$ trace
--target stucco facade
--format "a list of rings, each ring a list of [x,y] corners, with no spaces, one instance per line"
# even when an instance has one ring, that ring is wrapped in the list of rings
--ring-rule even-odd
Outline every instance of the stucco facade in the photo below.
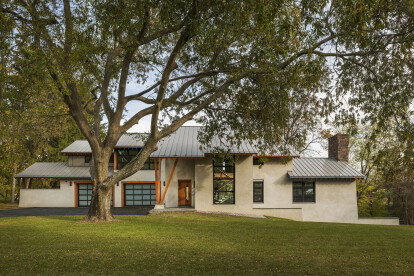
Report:
[[[315,202],[301,203],[294,203],[292,197],[292,186],[293,180],[289,179],[286,172],[292,170],[292,161],[283,162],[281,158],[270,158],[263,166],[253,165],[253,156],[237,156],[235,166],[235,204],[213,204],[213,165],[212,156],[204,158],[192,159],[178,159],[164,201],[165,208],[171,208],[178,207],[178,180],[190,180],[192,185],[191,206],[200,211],[224,212],[274,216],[297,220],[331,222],[358,222],[355,180],[315,180]],[[80,181],[74,180],[61,180],[59,189],[21,189],[20,207],[76,207],[76,191],[75,186],[80,182],[89,182],[84,180]],[[114,207],[122,207],[124,183],[155,182],[155,175],[153,170],[141,170],[114,186]],[[161,194],[163,195],[176,159],[172,158],[166,158],[161,161]],[[263,203],[253,203],[253,180],[263,180]],[[70,158],[72,165],[84,166],[79,158]]]
[[[293,181],[289,179],[286,172],[292,169],[292,160],[286,163],[282,162],[281,158],[272,158],[262,166],[255,166],[251,156],[237,157],[235,173],[235,204],[224,205],[218,204],[213,204],[213,173],[212,158],[207,158],[196,161],[196,167],[195,206],[196,210],[205,211],[225,212],[236,213],[257,214],[287,218],[296,220],[330,222],[357,222],[358,218],[356,195],[356,186],[355,181],[351,180],[346,181],[330,180],[315,180],[315,202],[299,203],[293,202],[292,189],[292,185]],[[253,180],[263,180],[264,186],[264,203],[253,203]]]
[[[332,222],[358,222],[355,181],[351,180],[344,181],[338,180],[315,180],[315,202],[303,203],[294,203],[292,199],[292,185],[293,181],[289,179],[286,172],[292,170],[292,161],[283,162],[281,158],[270,158],[263,166],[253,165],[253,156],[237,156],[235,167],[235,204],[213,204],[213,164],[212,157],[193,159],[178,159],[171,181],[166,194],[164,204],[166,208],[178,207],[178,180],[190,180],[192,187],[191,206],[200,211],[205,211],[268,215],[297,220]],[[75,180],[61,180],[59,189],[21,189],[20,207],[76,207],[76,184],[86,180],[79,181]],[[142,170],[125,179],[114,187],[114,207],[122,207],[123,183],[130,183],[155,182],[155,175],[153,170]],[[168,158],[161,161],[161,194],[163,194],[176,159]],[[264,184],[263,203],[253,203],[253,180],[262,180]],[[80,160],[73,158],[71,162],[82,165]]]
[[[136,206],[154,206],[158,209],[166,208],[191,207],[198,211],[231,213],[272,216],[303,221],[362,223],[374,223],[383,221],[358,219],[355,179],[365,177],[346,162],[348,152],[345,134],[329,140],[329,149],[331,158],[301,158],[295,154],[289,155],[294,159],[285,159],[279,156],[269,156],[265,164],[257,165],[258,150],[248,143],[243,143],[238,147],[229,144],[228,150],[235,156],[235,163],[218,162],[213,166],[214,153],[202,151],[197,138],[200,127],[182,127],[159,144],[158,150],[152,153],[141,170],[114,185],[113,207]],[[61,152],[68,155],[68,162],[38,162],[15,176],[26,179],[42,178],[56,178],[61,180],[59,189],[21,189],[20,207],[73,207],[88,206],[92,192],[92,185],[77,185],[90,181],[89,163],[91,150],[87,141],[77,140]],[[114,168],[120,168],[142,148],[143,142],[132,134],[124,134],[113,151],[114,164],[109,164],[111,174]],[[254,192],[254,181],[259,188]],[[384,223],[396,223],[385,219]],[[341,137],[343,142],[334,142]],[[155,168],[160,169],[157,174]]]

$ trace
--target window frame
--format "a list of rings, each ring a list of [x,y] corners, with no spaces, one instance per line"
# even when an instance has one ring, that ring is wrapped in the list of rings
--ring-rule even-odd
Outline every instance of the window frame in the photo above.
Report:
[[[254,179],[253,182],[253,203],[264,203],[264,180],[262,179]],[[255,201],[255,182],[260,182],[262,186],[261,187],[261,201]]]
[[[226,159],[223,159],[224,166],[222,165],[215,165],[215,159],[217,159],[217,157],[213,157],[212,161],[213,169],[213,195],[213,204],[216,205],[235,205],[236,203],[235,193],[236,191],[235,187],[236,182],[235,171],[236,163],[235,156],[230,157],[232,158],[233,165],[232,166],[226,165],[227,161]],[[232,191],[225,191],[225,193],[232,193],[233,195],[233,202],[231,203],[219,203],[215,201],[215,193],[217,193],[215,190],[215,180],[219,180],[221,179],[232,179],[233,181],[233,187]],[[217,168],[215,167],[223,168],[223,167],[227,168],[228,167],[232,167],[233,178],[216,178],[215,175],[214,168]]]
[[[119,170],[121,169],[127,164],[140,152],[142,148],[117,148],[116,151],[117,156],[116,161],[117,164],[116,165],[117,170]],[[154,159],[150,158],[148,158],[144,163],[142,168],[139,170],[155,170],[155,163]],[[130,158],[128,162],[127,163],[121,162],[120,161],[121,157],[124,157],[127,156],[127,158]],[[128,155],[123,155],[118,152],[120,151],[127,151],[128,153]],[[130,152],[131,150],[138,151],[135,155],[131,155]],[[120,164],[123,164],[121,167]]]
[[[153,201],[151,196],[156,196],[155,182],[126,182],[128,183],[123,183],[123,207],[132,207],[141,206],[145,207],[154,206],[156,205],[156,197]],[[134,205],[136,204],[134,203],[139,201],[144,202],[149,201],[150,203],[149,205],[143,205],[145,204],[138,205]],[[127,196],[133,196],[132,203],[134,204],[130,205],[126,203],[131,201],[131,199],[127,199]],[[141,194],[135,192],[138,191],[145,191],[150,191],[150,193],[148,194],[141,193]],[[149,195],[151,199],[147,200],[144,200],[143,196],[145,195]],[[135,195],[139,196],[140,195],[143,197],[139,200],[135,200]],[[145,190],[142,185],[150,185],[150,189],[146,188]],[[127,194],[127,191],[133,191],[132,194]],[[126,187],[131,187],[127,185],[133,185],[132,189]],[[139,189],[135,189],[135,185],[138,185],[136,186],[141,188]],[[153,202],[155,203],[151,204]]]
[[[292,202],[295,203],[316,203],[316,182],[314,181],[293,181],[292,184]],[[313,201],[305,201],[305,185],[308,184],[313,184]],[[295,201],[295,197],[294,190],[295,192],[294,185],[295,184],[299,184],[299,182],[302,186],[302,201]]]

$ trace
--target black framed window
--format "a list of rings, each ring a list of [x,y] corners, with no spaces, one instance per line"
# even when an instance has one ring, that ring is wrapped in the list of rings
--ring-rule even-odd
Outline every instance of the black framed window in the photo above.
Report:
[[[213,204],[235,204],[235,167],[234,160],[230,159],[224,160],[220,158],[214,158],[213,161]]]
[[[148,206],[155,205],[156,201],[156,198],[155,183],[151,183],[141,184],[137,183],[139,184],[124,184],[124,190],[125,206]]]
[[[90,203],[92,195],[92,184],[78,184],[78,206],[81,207],[85,207],[90,206]]]
[[[117,149],[117,169],[119,170],[121,169],[133,159],[140,151],[140,149]],[[155,166],[154,165],[154,160],[148,158],[141,169],[142,170],[154,170]]]
[[[86,156],[85,157],[85,163],[90,163],[91,159],[92,159],[92,155],[88,155]]]
[[[315,183],[313,182],[293,182],[293,202],[315,202]]]
[[[256,203],[263,203],[264,201],[264,196],[263,198],[264,190],[264,185],[263,180],[254,180],[253,183],[253,202]]]

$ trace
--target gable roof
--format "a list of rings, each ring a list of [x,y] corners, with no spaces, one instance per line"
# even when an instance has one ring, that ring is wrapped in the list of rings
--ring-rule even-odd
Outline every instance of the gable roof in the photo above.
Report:
[[[203,158],[205,154],[212,153],[215,147],[219,147],[224,149],[228,149],[231,154],[242,154],[257,155],[259,152],[257,148],[244,140],[239,146],[228,144],[227,146],[224,142],[217,138],[213,139],[212,144],[208,147],[211,149],[200,150],[201,144],[198,139],[198,133],[202,127],[199,126],[182,126],[175,132],[160,140],[157,150],[151,154],[151,157],[158,158],[166,158],[170,157],[181,158]],[[122,135],[115,148],[130,147],[143,147],[144,145],[143,139],[146,134],[138,134],[129,133]],[[62,151],[60,153],[69,154],[91,154],[91,149],[87,140],[77,140]],[[290,149],[291,155],[294,156],[299,156],[293,149]],[[284,154],[276,153],[276,156],[281,156]],[[271,156],[269,154],[265,156]]]
[[[349,164],[346,162],[330,158],[294,158],[293,161],[293,170],[287,173],[290,179],[311,178],[342,178],[347,179],[364,178],[364,175],[355,169]]]

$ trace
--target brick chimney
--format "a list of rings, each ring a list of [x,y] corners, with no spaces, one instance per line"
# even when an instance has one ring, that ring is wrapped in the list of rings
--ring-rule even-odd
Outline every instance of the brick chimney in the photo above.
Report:
[[[328,139],[328,157],[331,158],[335,159],[339,161],[343,161],[348,162],[349,156],[349,138],[347,134],[342,134],[338,133]]]

